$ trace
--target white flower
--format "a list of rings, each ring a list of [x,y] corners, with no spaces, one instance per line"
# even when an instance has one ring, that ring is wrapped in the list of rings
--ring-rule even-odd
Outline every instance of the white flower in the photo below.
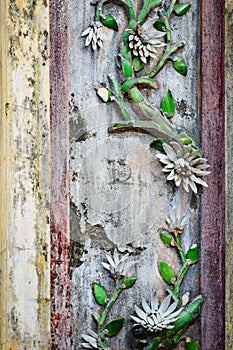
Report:
[[[119,258],[116,250],[115,250],[112,257],[111,255],[106,253],[106,258],[108,261],[108,263],[102,262],[102,264],[106,270],[110,271],[110,272],[113,278],[117,278],[124,277],[128,272],[131,267],[137,263],[138,262],[133,261],[129,261],[129,255],[128,253],[124,255],[121,259]]]
[[[188,216],[184,215],[181,215],[181,213],[180,206],[178,205],[173,208],[170,214],[171,215],[166,218],[166,221],[169,227],[169,230],[172,232],[177,231],[175,230],[183,231],[188,222]]]
[[[191,151],[189,147],[181,145],[176,142],[171,142],[170,145],[166,144],[162,145],[166,154],[157,154],[157,157],[161,163],[165,165],[163,172],[170,173],[167,178],[167,180],[174,180],[177,187],[182,186],[188,193],[190,188],[195,193],[197,193],[196,183],[201,185],[205,187],[208,187],[207,183],[203,181],[200,177],[210,174],[210,171],[206,171],[209,167],[207,163],[207,159],[199,157],[198,151]]]
[[[150,57],[157,59],[157,48],[167,45],[161,41],[161,38],[167,33],[156,30],[153,25],[158,17],[154,17],[156,18],[151,18],[146,21],[142,26],[138,25],[134,30],[128,29],[127,31],[130,33],[129,38],[129,48],[131,49],[134,56],[138,56],[142,62],[147,63],[147,59]]]
[[[87,330],[88,334],[82,334],[82,338],[87,342],[85,343],[81,343],[82,346],[87,349],[96,349],[100,350],[104,349],[102,345],[101,346],[101,341],[100,337],[96,333],[91,330]]]
[[[176,310],[178,303],[178,301],[173,302],[170,306],[171,299],[171,295],[168,295],[163,301],[159,307],[157,293],[155,293],[151,300],[150,306],[145,300],[142,300],[142,306],[143,310],[135,305],[135,311],[138,316],[130,316],[136,323],[141,325],[150,332],[155,333],[164,329],[170,329],[174,328],[173,323],[180,317],[178,317],[183,309],[183,308]]]
[[[97,47],[101,48],[102,46],[103,39],[102,32],[103,32],[103,28],[102,24],[98,21],[96,22],[95,22],[85,30],[84,31],[82,34],[82,36],[86,36],[85,45],[88,46],[91,44],[92,45],[92,49],[96,51]]]

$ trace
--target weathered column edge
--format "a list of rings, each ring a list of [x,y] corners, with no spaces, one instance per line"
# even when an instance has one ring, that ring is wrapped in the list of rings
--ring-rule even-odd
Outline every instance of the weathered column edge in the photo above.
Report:
[[[203,191],[201,214],[201,293],[204,299],[201,322],[202,336],[202,349],[209,350],[221,350],[225,349],[225,247],[225,235],[224,231],[225,221],[225,156],[224,133],[224,19],[224,1],[214,0],[202,1],[202,18],[201,31],[202,35],[201,60],[201,83],[202,87],[201,94],[201,110],[202,114],[201,119],[202,146],[204,155],[208,160],[211,165],[211,173],[208,177],[209,188]]]
[[[50,205],[51,249],[51,333],[52,345],[51,349],[68,350],[70,347],[70,288],[69,265],[69,158],[69,138],[68,89],[68,50],[69,46],[68,33],[68,3],[64,0],[50,0],[50,102],[51,150],[51,184]]]
[[[6,35],[5,31],[6,25],[6,6],[5,1],[2,1],[0,8],[0,57],[1,65],[0,80],[1,107],[0,130],[0,167],[1,171],[0,182],[0,249],[0,272],[1,270],[0,279],[0,325],[1,323],[0,332],[0,345],[6,343],[7,335],[6,314],[7,316],[7,303],[5,299],[5,295],[4,291],[7,290],[7,283],[5,276],[5,272],[7,268],[7,257],[6,253],[7,245],[6,247],[7,237],[7,213],[6,209],[7,205],[7,199],[5,188],[7,187],[6,172],[7,165],[6,164],[6,119],[5,115],[6,93],[6,76],[3,71],[6,71]]]
[[[226,122],[226,134],[225,138],[226,146],[226,349],[233,349],[233,330],[232,326],[233,308],[233,273],[232,269],[233,263],[233,185],[232,187],[233,180],[233,85],[232,81],[233,77],[233,29],[232,25],[233,21],[233,0],[226,0],[225,7],[225,100]]]
[[[50,284],[49,227],[48,223],[49,209],[49,162],[48,158],[49,140],[48,136],[49,122],[49,108],[48,39],[49,15],[47,2],[40,0],[31,3],[24,1],[13,3],[8,0],[3,0],[0,5],[1,11],[1,123],[0,133],[1,145],[1,174],[0,191],[1,233],[0,237],[1,293],[0,299],[1,329],[0,345],[1,349],[48,349],[50,345]]]

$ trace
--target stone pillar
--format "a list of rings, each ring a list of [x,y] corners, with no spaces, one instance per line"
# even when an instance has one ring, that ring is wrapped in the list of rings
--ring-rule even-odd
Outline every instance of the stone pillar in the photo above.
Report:
[[[50,342],[50,240],[49,217],[49,184],[50,180],[49,161],[49,56],[49,16],[48,2],[44,0],[33,1],[19,0],[3,0],[0,5],[1,13],[1,120],[0,135],[1,173],[0,200],[1,212],[0,254],[1,272],[1,297],[0,301],[1,329],[0,347],[4,350],[11,349],[48,349]]]

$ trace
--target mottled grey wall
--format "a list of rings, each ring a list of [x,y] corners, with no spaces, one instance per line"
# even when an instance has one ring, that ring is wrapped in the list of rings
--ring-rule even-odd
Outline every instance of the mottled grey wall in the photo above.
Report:
[[[104,29],[105,42],[102,50],[94,53],[90,47],[85,48],[81,32],[90,25],[94,18],[94,7],[90,5],[90,1],[81,0],[77,1],[69,0],[70,42],[70,111],[71,147],[70,152],[71,180],[71,271],[72,287],[71,292],[73,349],[78,349],[81,342],[80,334],[93,326],[91,316],[92,312],[98,310],[92,294],[91,285],[94,281],[102,283],[110,290],[109,278],[101,265],[104,258],[104,252],[116,248],[123,253],[129,252],[138,263],[131,271],[138,278],[134,288],[124,293],[113,310],[114,317],[127,317],[126,326],[119,336],[112,340],[111,349],[134,349],[134,343],[130,333],[131,323],[128,316],[133,313],[133,306],[136,302],[140,306],[141,297],[150,298],[152,292],[157,288],[162,298],[166,287],[158,273],[157,263],[159,259],[180,267],[177,257],[164,248],[158,234],[158,228],[165,226],[165,219],[171,206],[176,200],[176,193],[172,185],[167,183],[161,167],[149,145],[153,139],[148,135],[128,133],[109,135],[107,129],[113,122],[122,121],[121,113],[115,104],[103,104],[96,94],[96,89],[108,81],[107,76],[110,72],[117,76],[115,60],[118,53],[119,43],[126,23],[123,10],[119,7],[108,6],[117,19],[120,30],[117,34],[109,29]],[[157,77],[159,90],[154,94],[148,94],[147,99],[159,108],[161,99],[170,88],[176,101],[176,114],[173,122],[178,126],[186,128],[198,138],[198,72],[199,38],[199,1],[191,0],[192,7],[188,14],[172,21],[173,36],[179,40],[186,40],[186,45],[183,54],[189,67],[187,78],[172,70],[170,63]],[[186,248],[190,247],[192,240],[197,239],[197,226],[196,222],[198,198],[193,197],[190,211],[190,222],[184,236]],[[197,268],[193,268],[193,272],[186,282],[186,290],[191,290],[195,296]]]

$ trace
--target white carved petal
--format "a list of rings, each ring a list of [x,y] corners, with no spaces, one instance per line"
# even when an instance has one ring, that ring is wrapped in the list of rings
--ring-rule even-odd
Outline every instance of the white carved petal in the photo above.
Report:
[[[171,295],[169,294],[163,301],[160,306],[159,308],[159,312],[162,314],[166,311],[170,303],[171,299]]]
[[[147,317],[147,321],[149,325],[154,326],[154,322],[152,318],[151,317]]]
[[[146,324],[146,321],[143,320],[139,318],[134,316],[130,316],[132,320],[133,320],[137,323],[144,325]]]
[[[153,312],[157,311],[158,309],[158,298],[157,293],[154,293],[151,299],[151,308]]]
[[[117,266],[117,263],[118,265],[120,261],[116,248],[114,251],[113,258],[115,262],[115,266]]]
[[[98,339],[98,334],[91,330],[88,330],[88,332],[93,338]]]
[[[178,302],[176,301],[174,302],[168,307],[167,311],[163,313],[164,318],[165,317],[170,314],[177,308]]]
[[[82,32],[82,36],[85,36],[89,34],[91,30],[91,27],[89,27]]]
[[[177,315],[178,317],[183,309],[183,307],[180,308],[180,309],[173,313],[167,316],[166,315],[166,320],[170,320],[177,318]],[[171,322],[173,321],[169,321]]]
[[[89,34],[86,39],[85,45],[87,46],[91,43],[94,33],[93,27],[92,29],[91,27]]]
[[[138,56],[138,53],[136,49],[134,49],[133,52],[134,55],[137,56]]]
[[[147,62],[147,61],[146,57],[142,56],[141,58],[140,56],[141,61],[146,64]]]
[[[154,58],[155,60],[157,57],[157,55],[151,52],[149,52],[150,57]]]
[[[179,143],[175,142],[171,142],[172,145],[174,150],[175,150],[176,153],[179,158],[182,157],[183,157],[183,149],[181,145]]]
[[[90,343],[93,347],[97,348],[97,340],[94,338],[88,335],[84,334],[82,334],[82,338],[86,341]]]
[[[142,300],[142,306],[144,310],[146,313],[150,313],[151,312],[151,308],[150,307],[144,298]]]
[[[175,182],[177,187],[179,187],[180,186],[182,181],[182,177],[180,175],[176,180]]]
[[[136,305],[135,306],[135,311],[138,316],[142,319],[146,321],[147,321],[147,314],[143,311]]]
[[[197,188],[194,182],[191,180],[189,183],[189,184],[191,188],[194,193],[197,193]]]
[[[132,261],[127,263],[126,263],[122,272],[123,272],[123,275],[126,275],[132,266],[133,266],[138,262]]]
[[[208,187],[207,183],[198,177],[197,177],[194,175],[192,175],[191,178],[192,180],[199,184],[200,184],[205,187]]]
[[[82,346],[87,349],[93,349],[93,345],[92,347],[90,343],[81,343]]]
[[[106,258],[110,264],[111,266],[115,267],[116,266],[115,263],[112,258],[111,255],[110,255],[106,253]]]
[[[167,180],[173,180],[175,176],[175,173],[174,168],[169,175],[168,174]]]
[[[167,144],[164,144],[163,147],[169,159],[173,161],[174,163],[177,159],[176,154],[172,147]]]
[[[103,45],[103,44],[102,40],[98,39],[97,42],[98,45],[101,49]]]
[[[109,270],[111,273],[113,268],[112,267],[112,266],[106,263],[102,262],[102,266],[103,265],[105,269]]]

